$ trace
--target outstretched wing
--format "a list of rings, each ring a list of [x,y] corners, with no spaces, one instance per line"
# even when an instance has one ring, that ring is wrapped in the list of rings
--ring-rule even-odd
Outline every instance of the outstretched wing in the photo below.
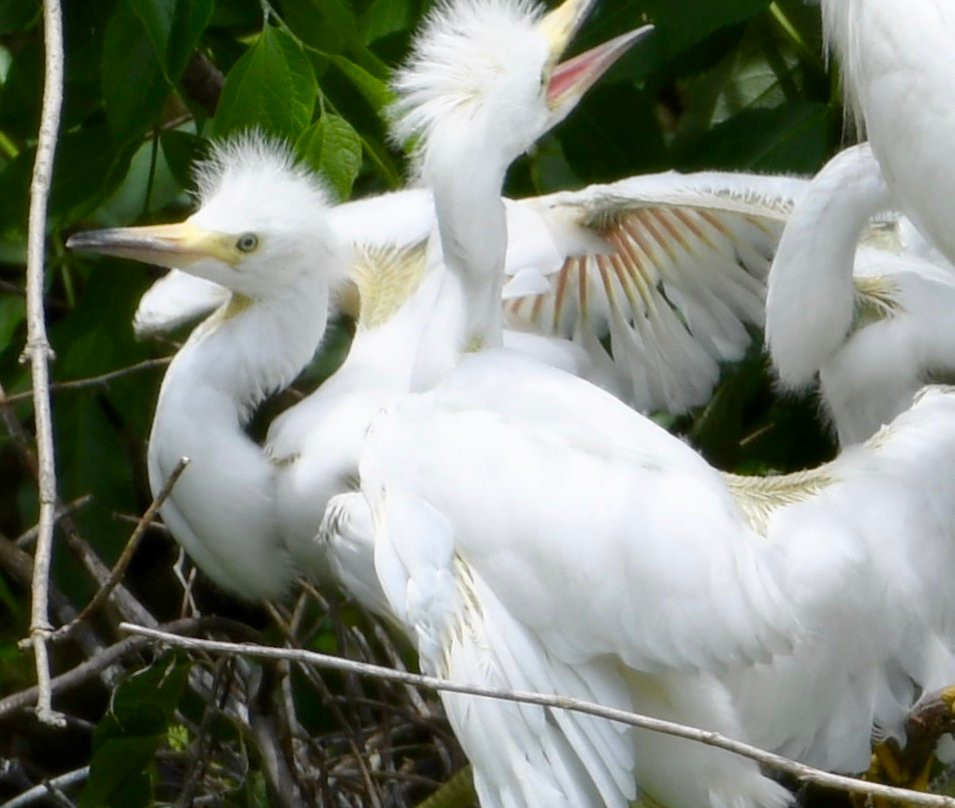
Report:
[[[509,327],[573,339],[590,354],[596,366],[607,368],[610,362],[638,409],[680,412],[705,402],[719,375],[721,362],[740,359],[751,342],[750,328],[762,329],[766,279],[784,222],[808,181],[793,178],[709,172],[685,175],[667,172],[524,201],[510,215],[518,226],[510,226],[509,272],[514,277],[504,293]],[[521,244],[524,232],[539,243],[542,226],[550,235],[549,251]],[[534,214],[542,224],[520,227]]]
[[[540,337],[573,340],[586,360],[576,362],[585,377],[625,397],[638,409],[680,412],[705,402],[719,377],[721,362],[739,360],[751,342],[751,329],[762,329],[766,278],[784,221],[808,182],[793,178],[709,172],[685,175],[667,172],[507,204],[509,240],[504,304],[509,328]],[[434,217],[429,193],[415,189],[342,205],[334,210],[336,229],[344,240],[364,247],[418,245],[431,229]],[[196,293],[192,278],[172,273],[146,293],[136,317],[139,322],[151,307],[149,331],[157,332],[209,311],[219,300],[213,293]],[[161,294],[163,307],[153,305]],[[340,303],[348,308],[347,294]]]

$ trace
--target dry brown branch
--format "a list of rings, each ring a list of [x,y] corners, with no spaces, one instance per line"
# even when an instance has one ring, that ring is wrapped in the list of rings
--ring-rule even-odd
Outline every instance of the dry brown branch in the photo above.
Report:
[[[715,747],[750,759],[769,768],[790,774],[802,782],[864,796],[898,801],[930,808],[955,808],[955,798],[866,782],[855,778],[828,773],[713,732],[612,708],[574,698],[524,691],[502,690],[472,686],[434,677],[413,674],[315,652],[192,638],[134,625],[123,623],[119,629],[157,640],[175,647],[267,659],[287,659],[303,665],[352,673],[441,691],[486,698],[500,699],[587,714],[646,730],[665,734]]]
[[[181,458],[160,491],[140,519],[129,538],[124,549],[105,582],[100,587],[92,599],[76,618],[53,633],[50,638],[56,642],[67,636],[105,601],[120,582],[146,530],[161,506],[171,493],[181,475],[190,462],[188,458]]]
[[[49,363],[52,353],[47,337],[43,302],[46,217],[62,104],[64,57],[63,52],[62,13],[59,0],[44,0],[45,75],[40,127],[30,192],[27,256],[27,344],[23,355],[30,361],[36,426],[39,488],[38,540],[34,563],[30,634],[33,641],[38,683],[36,714],[41,722],[57,726],[65,726],[64,718],[53,711],[47,641],[52,628],[49,622],[48,607],[49,574],[57,500],[52,418],[49,387]]]

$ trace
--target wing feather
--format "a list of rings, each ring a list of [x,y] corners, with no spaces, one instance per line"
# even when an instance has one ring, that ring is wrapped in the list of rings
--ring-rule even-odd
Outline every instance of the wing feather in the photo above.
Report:
[[[553,243],[562,247],[565,257],[560,265],[536,267],[551,284],[546,292],[513,297],[504,303],[509,326],[573,339],[592,354],[600,350],[628,380],[633,403],[643,409],[665,409],[678,413],[705,402],[719,375],[720,363],[740,359],[751,342],[751,328],[763,328],[765,282],[783,224],[807,182],[792,178],[712,173],[684,175],[668,172],[521,202],[547,222]],[[512,264],[507,269],[512,274],[526,268]],[[512,227],[511,243],[523,237]],[[523,247],[514,254],[526,255],[534,252]]]

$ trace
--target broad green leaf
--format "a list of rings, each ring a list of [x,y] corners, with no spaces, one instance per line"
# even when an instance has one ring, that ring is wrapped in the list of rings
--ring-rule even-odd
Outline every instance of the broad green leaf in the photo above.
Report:
[[[339,200],[345,200],[349,197],[353,183],[360,170],[362,162],[362,150],[360,138],[355,130],[345,119],[333,114],[326,113],[302,135],[296,145],[296,149],[313,168],[321,173],[336,192]]]
[[[370,44],[383,37],[409,28],[414,20],[414,11],[410,0],[374,0],[360,19],[360,28],[365,43]]]
[[[109,138],[107,127],[101,124],[97,127],[89,126],[68,133],[61,138],[57,156],[57,171],[55,175],[50,204],[51,215],[61,216],[79,213],[100,202],[116,187],[125,175],[132,155],[139,142],[138,138],[127,142],[121,147],[106,148]]]
[[[173,85],[177,82],[212,14],[214,0],[125,0],[140,19],[153,45],[156,56],[163,69],[167,80]]]
[[[118,143],[136,139],[159,117],[169,90],[162,68],[149,35],[140,19],[126,8],[119,8],[108,23],[102,57],[102,90],[108,124]]]
[[[324,53],[340,53],[352,50],[361,43],[358,22],[350,5],[342,0],[309,0],[309,2],[289,3],[283,9],[283,18],[290,27],[307,45]]]
[[[161,739],[155,735],[136,737],[111,738],[95,748],[90,763],[90,776],[77,801],[78,808],[101,808],[108,806],[127,808],[145,808],[152,803],[151,779],[145,770],[154,756]]]
[[[176,7],[176,13],[169,42],[166,49],[166,64],[170,81],[178,81],[194,51],[201,35],[211,19],[214,4],[214,0],[179,0]]]
[[[334,55],[329,58],[335,65],[351,82],[361,94],[376,111],[380,111],[392,101],[393,97],[387,84],[347,58],[339,55]]]
[[[361,138],[362,145],[365,153],[377,167],[390,189],[396,189],[402,186],[402,174],[391,154],[383,142],[378,138],[369,134],[364,134]]]
[[[773,109],[756,109],[746,110],[715,127],[692,146],[692,157],[688,151],[680,162],[682,168],[743,168],[759,171],[782,171],[811,173],[817,170],[827,155],[831,138],[831,111],[827,105],[815,102],[802,101],[783,105]]]
[[[666,53],[672,56],[703,40],[719,29],[746,21],[768,8],[772,0],[721,0],[717,2],[701,2],[697,0],[646,0],[644,5],[657,28],[657,39]]]
[[[147,806],[152,804],[152,785],[148,770],[157,749],[164,740],[187,679],[190,663],[178,661],[175,655],[167,654],[150,667],[138,672],[121,683],[114,693],[110,711],[94,731],[90,777],[78,801],[79,808],[98,808],[102,806]]]
[[[227,77],[214,122],[214,133],[219,136],[245,129],[256,127],[288,139],[296,139],[310,124],[319,88],[311,64],[301,47],[290,35],[279,29],[267,27],[254,44],[233,67]]]
[[[157,60],[164,64],[166,51],[177,10],[178,0],[126,0],[127,5],[140,20],[153,46]]]

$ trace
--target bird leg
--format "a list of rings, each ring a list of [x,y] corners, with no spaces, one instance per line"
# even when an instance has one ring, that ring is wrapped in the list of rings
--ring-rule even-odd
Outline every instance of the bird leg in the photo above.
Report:
[[[951,686],[922,697],[911,712],[906,722],[906,744],[902,748],[895,739],[889,739],[874,747],[870,768],[863,777],[867,780],[922,791],[928,790],[935,749],[939,739],[943,734],[955,732],[955,686]],[[878,808],[887,808],[888,802],[876,799],[871,802]]]

